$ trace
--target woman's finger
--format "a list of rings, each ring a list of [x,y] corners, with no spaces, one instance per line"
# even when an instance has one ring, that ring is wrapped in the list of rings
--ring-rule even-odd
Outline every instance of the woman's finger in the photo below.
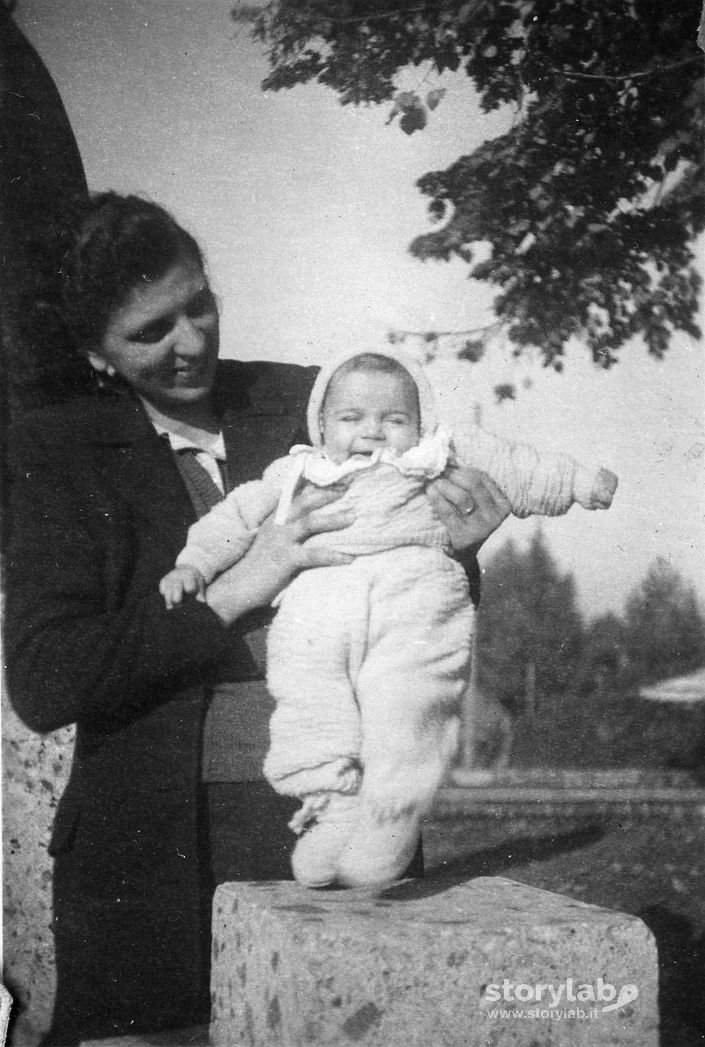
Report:
[[[468,510],[472,511],[476,505],[475,501],[470,491],[463,486],[457,484],[447,476],[440,477],[428,486],[427,490],[434,504],[438,506],[438,499],[440,499],[441,508],[450,511],[454,510],[459,513],[469,515]]]
[[[491,479],[473,468],[450,469],[447,474],[427,486],[427,492],[436,512],[448,530],[451,542],[455,551],[468,550],[477,551],[484,541],[497,528],[510,512],[509,503],[499,488]]]
[[[499,511],[507,515],[510,510],[509,503],[500,489],[490,477],[476,469],[468,467],[453,468],[429,486],[429,490],[433,490],[442,497],[461,515],[469,515],[473,512]]]
[[[313,548],[307,547],[302,550],[302,569],[317,567],[334,566],[339,566],[351,563],[356,558],[353,556],[322,547]]]
[[[347,488],[345,484],[338,484],[323,488],[311,484],[307,484],[293,497],[287,518],[287,522],[293,522],[312,512],[336,501],[344,494]]]
[[[313,510],[300,517],[295,523],[295,532],[298,540],[303,541],[315,534],[325,533],[331,531],[341,530],[350,526],[356,518],[356,512],[351,508],[340,510]]]

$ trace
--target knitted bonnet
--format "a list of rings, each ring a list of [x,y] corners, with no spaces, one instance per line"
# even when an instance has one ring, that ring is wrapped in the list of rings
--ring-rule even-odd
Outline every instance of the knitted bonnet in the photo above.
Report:
[[[327,388],[333,376],[342,365],[358,357],[369,355],[385,357],[395,361],[407,371],[414,382],[418,392],[421,437],[432,435],[437,428],[437,417],[434,396],[429,382],[420,363],[411,355],[394,347],[386,346],[382,348],[369,348],[362,350],[353,350],[337,355],[320,370],[314,384],[309,401],[307,412],[307,421],[309,436],[314,447],[320,448],[322,442],[321,427],[321,412]]]

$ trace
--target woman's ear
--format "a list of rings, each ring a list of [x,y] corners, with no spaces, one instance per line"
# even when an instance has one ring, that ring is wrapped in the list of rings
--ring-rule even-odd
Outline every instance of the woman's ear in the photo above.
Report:
[[[105,375],[109,377],[114,377],[116,373],[115,368],[110,364],[100,355],[94,352],[89,351],[87,354],[87,358],[90,365],[97,373]]]

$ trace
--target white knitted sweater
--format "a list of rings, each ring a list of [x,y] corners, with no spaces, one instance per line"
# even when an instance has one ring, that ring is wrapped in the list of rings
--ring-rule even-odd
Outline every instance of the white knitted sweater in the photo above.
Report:
[[[322,533],[308,538],[308,542],[359,556],[405,545],[424,545],[450,549],[449,535],[424,492],[427,482],[441,475],[448,465],[472,466],[486,473],[506,495],[515,516],[564,514],[575,502],[590,510],[600,507],[593,497],[599,471],[589,471],[573,459],[561,453],[541,455],[531,446],[502,440],[474,426],[452,435],[440,425],[433,435],[421,438],[420,444],[399,456],[387,450],[365,457],[357,455],[336,466],[319,450],[297,444],[286,458],[276,460],[258,480],[240,486],[190,528],[187,543],[176,564],[196,567],[208,582],[242,557],[251,543],[259,526],[278,505],[278,521],[283,522],[296,489],[304,480],[326,487],[352,474],[348,489],[328,510],[333,512],[352,507],[356,520],[346,530]]]

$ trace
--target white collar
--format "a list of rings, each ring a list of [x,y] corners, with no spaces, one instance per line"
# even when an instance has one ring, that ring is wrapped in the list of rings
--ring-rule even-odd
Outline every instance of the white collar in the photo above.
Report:
[[[177,451],[193,449],[204,453],[219,461],[226,461],[225,445],[222,431],[214,434],[188,424],[175,421],[164,414],[147,400],[140,398],[147,414],[157,434],[161,436],[167,436],[172,450]]]
[[[297,444],[288,452],[293,456],[300,456],[303,461],[301,468],[302,475],[316,483],[327,486],[355,472],[368,469],[380,463],[391,465],[404,475],[420,478],[434,479],[444,472],[452,453],[452,434],[445,426],[439,425],[433,433],[422,437],[417,445],[400,454],[388,448],[375,450],[371,456],[354,455],[338,464],[331,461],[323,449]]]

